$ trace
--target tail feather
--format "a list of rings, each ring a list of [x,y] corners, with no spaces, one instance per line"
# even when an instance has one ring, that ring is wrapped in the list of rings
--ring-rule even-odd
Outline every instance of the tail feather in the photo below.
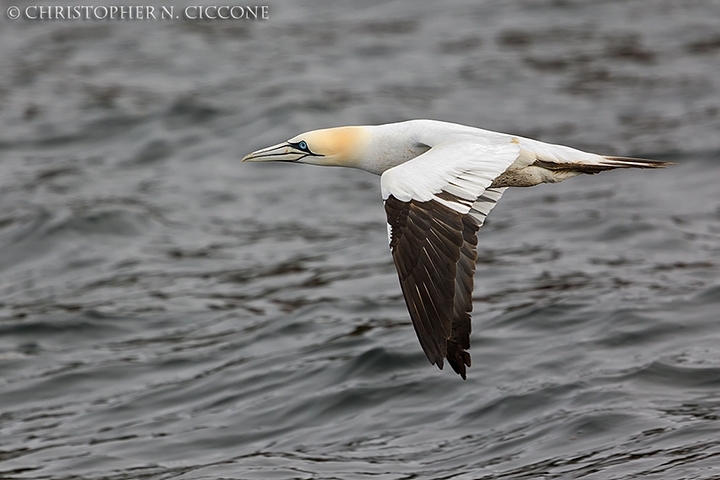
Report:
[[[586,162],[568,163],[559,163],[541,160],[537,160],[532,164],[552,171],[575,172],[589,174],[595,174],[604,171],[620,168],[662,168],[675,163],[671,162],[626,157],[608,156],[602,156],[600,161],[593,163]]]
[[[608,162],[614,164],[613,168],[663,168],[669,165],[673,165],[676,163],[672,162],[662,161],[628,157],[604,156],[603,158]]]

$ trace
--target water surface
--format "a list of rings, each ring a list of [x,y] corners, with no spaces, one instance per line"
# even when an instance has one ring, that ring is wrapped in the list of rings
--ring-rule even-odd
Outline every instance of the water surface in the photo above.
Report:
[[[0,31],[0,442],[0,477],[19,479],[243,479],[716,478],[720,473],[720,188],[720,36],[720,10],[713,2],[575,2],[537,1],[481,3],[465,0],[428,5],[402,0],[359,5],[348,2],[273,3],[266,22],[27,22],[3,19]],[[386,123],[411,118],[431,118],[464,123],[607,153],[662,159],[679,163],[663,171],[611,172],[533,188],[508,191],[480,233],[472,343],[473,364],[467,381],[428,365],[412,329],[389,253],[378,178],[364,172],[294,165],[240,165],[242,155],[309,129],[347,124]]]

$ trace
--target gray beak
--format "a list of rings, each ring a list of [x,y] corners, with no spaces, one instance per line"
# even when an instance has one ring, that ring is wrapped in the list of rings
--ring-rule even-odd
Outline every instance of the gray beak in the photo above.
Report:
[[[283,161],[294,162],[307,155],[307,153],[294,147],[286,142],[268,147],[251,153],[242,158],[242,162],[256,162]]]

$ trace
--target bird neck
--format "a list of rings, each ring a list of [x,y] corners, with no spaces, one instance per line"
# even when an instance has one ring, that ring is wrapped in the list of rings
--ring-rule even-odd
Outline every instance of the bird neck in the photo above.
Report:
[[[389,169],[413,159],[429,150],[430,146],[420,141],[417,134],[408,122],[371,126],[367,127],[370,132],[370,140],[364,150],[358,158],[353,166],[375,174],[380,175]]]

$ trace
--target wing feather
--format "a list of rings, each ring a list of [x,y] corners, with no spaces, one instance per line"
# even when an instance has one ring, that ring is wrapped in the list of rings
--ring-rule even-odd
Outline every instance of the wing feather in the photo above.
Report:
[[[446,358],[455,372],[466,378],[466,369],[471,363],[469,354],[471,326],[472,297],[477,249],[477,232],[489,212],[496,204],[505,188],[489,188],[494,179],[505,171],[517,158],[520,146],[509,141],[505,144],[492,146],[461,143],[436,146],[417,158],[386,171],[380,178],[388,223],[389,242],[402,290],[418,339],[429,361],[442,369]]]

